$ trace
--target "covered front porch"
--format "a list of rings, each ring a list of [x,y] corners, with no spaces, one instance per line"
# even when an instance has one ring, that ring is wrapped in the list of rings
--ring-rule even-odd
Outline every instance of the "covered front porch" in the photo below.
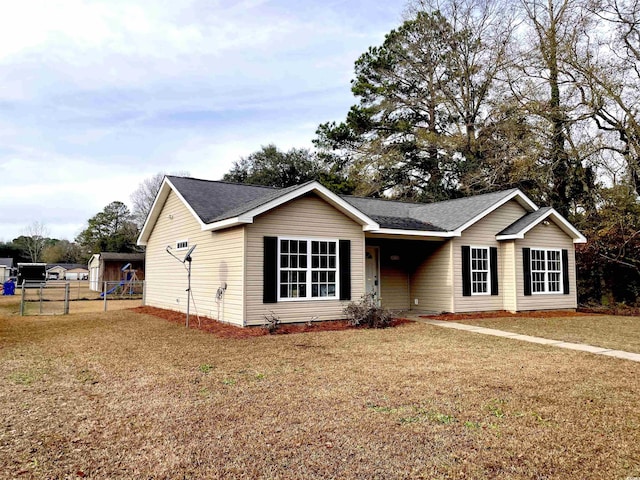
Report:
[[[451,311],[452,306],[451,247],[448,239],[433,237],[409,237],[399,238],[368,234],[365,239],[365,287],[367,294],[373,295],[382,306],[391,310],[430,312]]]

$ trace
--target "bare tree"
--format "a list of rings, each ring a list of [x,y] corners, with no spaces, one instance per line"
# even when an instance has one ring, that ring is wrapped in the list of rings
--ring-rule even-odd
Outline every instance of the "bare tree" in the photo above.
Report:
[[[150,211],[157,194],[167,173],[168,172],[160,172],[142,181],[134,192],[130,196],[133,208],[133,219],[140,230],[142,228]],[[183,171],[169,173],[170,175],[181,176],[189,176],[189,172]]]
[[[593,35],[594,49],[587,51],[587,55],[576,56],[575,68],[582,74],[583,78],[585,95],[593,112],[593,117],[601,132],[610,132],[602,148],[609,152],[610,171],[614,172],[613,182],[622,180],[640,195],[640,101],[638,97],[640,85],[640,4],[634,0],[604,0],[604,2],[593,2],[590,7],[594,15],[603,20],[606,27],[599,36]]]
[[[33,263],[41,261],[43,251],[46,246],[49,234],[49,230],[43,222],[35,221],[23,230],[23,235],[21,239],[22,246]]]
[[[572,204],[588,202],[592,182],[591,170],[585,167],[589,159],[585,153],[590,151],[586,145],[592,140],[581,135],[585,124],[591,121],[591,111],[585,104],[574,66],[577,52],[581,51],[588,39],[588,33],[594,26],[595,18],[586,10],[587,0],[520,0],[523,23],[509,83],[512,94],[535,127],[544,143],[544,147],[538,160],[536,180],[540,187],[542,196],[564,215],[568,215]]]

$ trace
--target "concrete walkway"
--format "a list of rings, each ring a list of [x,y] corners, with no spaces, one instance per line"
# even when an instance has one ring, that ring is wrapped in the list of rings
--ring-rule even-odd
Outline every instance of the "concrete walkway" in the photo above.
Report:
[[[408,317],[413,320],[441,327],[506,338],[546,345],[567,349],[580,351],[638,362],[640,362],[640,354],[598,347],[586,344],[573,343],[514,333],[495,329],[463,324],[449,321],[445,321],[423,318],[416,315],[412,315]]]

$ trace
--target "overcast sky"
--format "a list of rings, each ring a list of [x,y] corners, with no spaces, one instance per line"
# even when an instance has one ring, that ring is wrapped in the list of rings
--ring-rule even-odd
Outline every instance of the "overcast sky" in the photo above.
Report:
[[[400,0],[274,0],[221,1],[209,0],[22,0],[5,4],[0,22],[0,241],[9,241],[23,233],[24,228],[35,221],[44,222],[52,237],[73,240],[90,218],[115,199],[130,204],[129,196],[142,180],[160,171],[189,171],[194,178],[220,179],[236,160],[272,142],[282,149],[309,147],[319,123],[343,119],[354,100],[350,90],[354,62],[369,46],[382,44],[385,33],[400,24],[406,3]]]

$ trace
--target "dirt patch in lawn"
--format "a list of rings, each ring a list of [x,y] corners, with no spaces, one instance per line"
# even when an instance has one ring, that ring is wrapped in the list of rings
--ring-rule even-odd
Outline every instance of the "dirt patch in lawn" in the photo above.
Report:
[[[430,315],[420,315],[420,318],[425,318],[446,321],[471,320],[480,319],[507,318],[548,318],[569,317],[592,316],[592,313],[586,313],[567,310],[546,310],[544,311],[531,311],[514,313],[505,311],[482,312],[466,313],[449,313]]]
[[[199,318],[190,315],[190,327],[211,333],[221,338],[249,338],[267,335],[270,335],[267,329],[255,326],[243,328],[204,317]],[[273,334],[277,335],[312,332],[339,331],[358,328],[353,326],[345,320],[330,321],[295,324],[282,324],[277,328]],[[150,315],[164,319],[173,323],[185,325],[187,316],[183,313],[154,307],[143,306],[131,310],[137,313]],[[395,327],[410,322],[410,320],[399,318],[393,320],[391,327]]]

